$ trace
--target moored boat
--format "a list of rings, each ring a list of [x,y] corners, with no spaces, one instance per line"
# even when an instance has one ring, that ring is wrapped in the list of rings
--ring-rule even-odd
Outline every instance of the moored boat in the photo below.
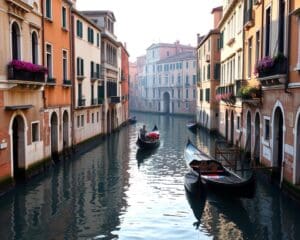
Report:
[[[188,129],[192,131],[196,131],[197,127],[197,123],[195,122],[188,122],[186,125]]]
[[[217,193],[225,194],[226,196],[237,197],[252,197],[254,193],[255,189],[255,178],[253,172],[248,179],[244,179],[232,171],[225,167],[219,162],[214,159],[201,151],[188,140],[188,142],[185,149],[184,156],[187,164],[190,169],[190,174],[185,181],[186,188],[191,191],[195,191],[199,188],[197,186],[204,188],[215,191]]]

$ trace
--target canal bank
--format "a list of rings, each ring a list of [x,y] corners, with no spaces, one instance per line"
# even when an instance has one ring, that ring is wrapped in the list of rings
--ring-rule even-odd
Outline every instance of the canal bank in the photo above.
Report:
[[[266,175],[258,174],[256,194],[253,199],[244,199],[228,201],[221,197],[213,199],[209,198],[204,201],[202,206],[194,199],[190,199],[184,189],[184,175],[188,170],[182,155],[188,137],[204,152],[214,155],[215,138],[206,132],[199,130],[195,135],[184,126],[189,117],[155,115],[135,113],[138,120],[137,124],[127,126],[112,134],[101,141],[94,141],[95,147],[89,149],[72,156],[69,161],[64,161],[57,165],[53,166],[46,172],[37,176],[26,183],[19,185],[14,189],[0,198],[0,239],[138,239],[267,239],[298,239],[300,235],[300,222],[297,214],[300,210],[299,204],[287,197],[275,186],[265,179]],[[140,128],[144,123],[149,130],[155,123],[158,127],[161,135],[161,146],[153,152],[147,153],[140,152],[135,143]]]

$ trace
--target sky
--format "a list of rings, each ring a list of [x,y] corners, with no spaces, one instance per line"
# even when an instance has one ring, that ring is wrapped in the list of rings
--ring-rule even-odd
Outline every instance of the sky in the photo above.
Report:
[[[160,42],[169,43],[174,43],[177,39],[183,44],[196,46],[197,32],[204,36],[213,26],[213,19],[210,11],[215,7],[222,6],[222,0],[105,0],[77,0],[77,10],[108,10],[113,11],[116,19],[115,28],[115,34],[120,42],[126,43],[128,51],[130,55],[130,61],[134,62],[138,56],[146,54],[146,50],[151,44]]]

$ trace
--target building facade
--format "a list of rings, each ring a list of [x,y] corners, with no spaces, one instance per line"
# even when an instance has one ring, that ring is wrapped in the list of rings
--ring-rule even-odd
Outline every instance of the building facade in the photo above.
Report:
[[[73,140],[74,144],[77,144],[91,138],[101,134],[104,132],[104,118],[102,115],[104,111],[104,92],[103,77],[100,73],[101,59],[101,31],[99,27],[81,14],[77,10],[72,10],[72,19],[74,35],[73,41],[74,51],[73,50],[74,71],[73,98],[73,104],[74,108],[72,109],[73,119]]]
[[[121,91],[121,102],[122,104],[120,116],[120,122],[121,124],[127,122],[127,121],[129,117],[129,54],[126,48],[126,44],[121,44]]]
[[[69,148],[72,145],[70,128],[71,124],[71,82],[73,70],[72,71],[71,56],[71,9],[74,2],[73,1],[61,0],[56,1],[46,0],[45,3],[43,16],[44,16],[43,26],[44,50],[44,63],[48,70],[44,94],[44,119],[45,125],[43,130],[45,134],[44,138],[45,142],[45,157],[49,157],[53,160],[57,160],[60,153],[65,149]]]
[[[1,32],[0,39],[1,43],[0,52],[1,57],[0,62],[0,151],[0,179],[1,183],[17,179],[24,176],[26,171],[29,172],[37,164],[44,160],[45,135],[43,130],[45,126],[43,119],[43,88],[45,84],[45,74],[47,70],[43,67],[42,34],[42,1],[26,1],[0,1],[0,12]]]
[[[152,112],[178,114],[194,114],[196,105],[196,63],[195,50],[192,46],[181,45],[178,41],[173,44],[165,43],[152,44],[147,50],[146,56],[137,59],[138,79],[141,99],[136,98],[140,105],[135,110]]]
[[[89,18],[92,21],[101,29],[101,60],[104,88],[107,90],[104,92],[105,106],[104,114],[106,123],[104,128],[106,133],[110,133],[111,132],[121,125],[121,83],[121,50],[120,45],[114,32],[114,24],[116,20],[113,12],[109,11],[83,11],[82,14]]]
[[[225,0],[223,6],[223,16],[218,26],[220,33],[220,38],[221,60],[220,58],[221,65],[220,84],[217,90],[217,99],[220,99],[219,128],[219,132],[229,141],[234,144],[240,144],[242,133],[241,121],[242,109],[242,105],[240,101],[236,96],[243,76],[243,31],[244,1],[236,0]]]
[[[212,10],[213,18],[214,16],[214,28],[207,35],[202,38],[198,45],[197,52],[197,64],[198,62],[197,71],[198,76],[197,99],[197,107],[196,118],[199,125],[211,131],[218,131],[219,127],[219,99],[216,98],[216,90],[219,86],[220,80],[220,49],[219,45],[220,41],[220,34],[218,29],[216,28],[222,16],[222,7],[219,7]]]

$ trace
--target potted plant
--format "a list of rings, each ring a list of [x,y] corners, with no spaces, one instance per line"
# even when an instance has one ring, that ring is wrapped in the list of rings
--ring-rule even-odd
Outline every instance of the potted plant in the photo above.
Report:
[[[248,86],[250,85],[246,86],[241,87],[241,88],[238,93],[237,96],[243,99],[250,99],[257,98],[261,96],[261,89],[259,87],[253,86]]]

